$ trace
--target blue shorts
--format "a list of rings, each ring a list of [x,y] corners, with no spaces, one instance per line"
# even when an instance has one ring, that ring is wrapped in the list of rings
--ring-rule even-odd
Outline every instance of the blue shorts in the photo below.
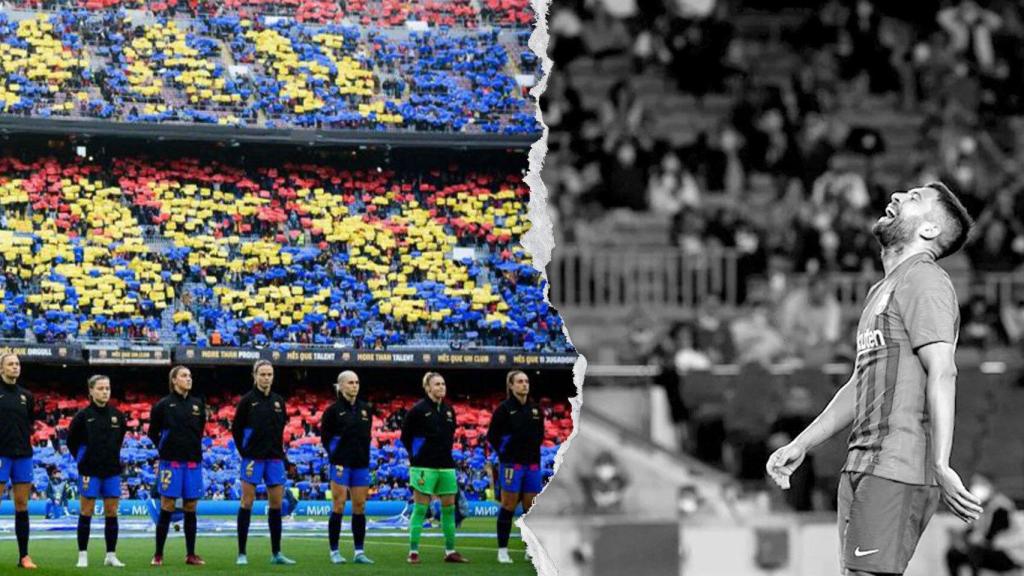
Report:
[[[370,475],[369,468],[350,468],[337,465],[331,465],[330,480],[340,485],[348,487],[367,487],[370,483]]]
[[[15,484],[33,483],[33,466],[32,457],[16,458],[4,457],[0,457],[0,483],[5,484],[12,482]]]
[[[530,493],[535,494],[540,493],[542,486],[542,472],[539,464],[524,465],[522,464],[500,464],[500,474],[501,488],[502,492],[518,494],[519,493]]]
[[[268,487],[283,485],[286,479],[284,462],[278,459],[268,460],[255,460],[242,458],[241,481],[254,485],[264,484]]]
[[[158,491],[161,496],[171,498],[179,498],[190,500],[200,499],[204,494],[201,463],[193,462],[176,462],[160,460],[159,464],[158,479]]]
[[[78,485],[80,496],[91,499],[102,498],[120,498],[121,494],[121,478],[119,474],[104,478],[84,475],[79,477]]]

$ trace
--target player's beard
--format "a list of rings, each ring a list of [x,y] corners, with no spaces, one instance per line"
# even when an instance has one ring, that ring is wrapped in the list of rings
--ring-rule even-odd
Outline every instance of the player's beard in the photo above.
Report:
[[[909,219],[899,215],[888,220],[879,219],[872,227],[872,232],[880,244],[883,250],[898,250],[910,242],[913,238],[920,223],[920,218],[915,218]]]

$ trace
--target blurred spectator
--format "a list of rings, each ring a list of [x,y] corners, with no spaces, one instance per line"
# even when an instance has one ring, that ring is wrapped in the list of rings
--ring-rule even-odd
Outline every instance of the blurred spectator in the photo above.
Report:
[[[866,74],[870,91],[874,93],[892,92],[899,87],[895,71],[890,63],[890,49],[882,42],[881,27],[881,15],[872,0],[857,0],[854,9],[847,19],[845,27],[840,31],[837,49],[840,58],[844,78],[851,80],[862,74]]]
[[[724,316],[721,303],[716,297],[710,297],[705,305],[698,309],[695,328],[697,341],[713,363],[722,363],[730,361],[736,353],[728,323]]]
[[[812,398],[809,391],[801,386],[791,386],[787,391],[782,410],[771,426],[768,441],[768,450],[772,452],[789,443],[807,427],[816,416],[812,404]],[[803,463],[790,478],[790,489],[785,492],[786,500],[793,510],[801,512],[812,510],[816,476],[814,466],[813,454],[808,454]]]
[[[610,514],[621,513],[623,509],[625,491],[630,482],[628,475],[611,452],[601,451],[595,458],[587,473],[579,477],[584,503],[583,512],[590,514]]]
[[[801,353],[802,357],[809,363],[824,363],[832,360],[833,346],[840,338],[841,318],[840,306],[828,283],[819,274],[801,278],[796,285],[784,298],[779,307],[778,313],[780,332],[789,344]]]
[[[815,181],[811,190],[810,201],[817,207],[823,207],[836,206],[839,211],[848,208],[859,211],[864,209],[871,203],[866,181],[859,171],[854,168],[860,163],[856,157],[836,154],[829,159],[827,171]]]
[[[764,365],[769,365],[785,357],[788,352],[787,343],[776,327],[771,324],[769,311],[766,305],[761,302],[753,305],[749,311],[733,320],[730,327],[733,339],[738,354],[737,362],[741,364],[752,363]]]
[[[696,370],[710,370],[712,363],[710,356],[704,351],[699,348],[694,328],[690,323],[684,323],[676,326],[675,334],[676,348],[674,363],[677,373],[682,374]]]
[[[745,169],[739,154],[743,144],[743,138],[731,124],[725,123],[714,130],[716,137],[712,139],[707,132],[700,132],[690,146],[683,148],[684,160],[688,168],[692,169],[699,182],[699,187],[711,193],[724,193],[733,197],[739,196],[745,183]]]
[[[682,388],[683,384],[677,364],[678,335],[682,330],[682,325],[676,325],[670,331],[663,335],[661,340],[652,352],[648,363],[654,366],[657,371],[652,382],[656,386],[664,390],[670,411],[670,416],[676,431],[676,439],[679,446],[686,446],[688,441],[687,427],[690,416],[689,411],[684,401]]]
[[[965,57],[967,61],[975,65],[983,72],[991,72],[995,63],[992,35],[1002,24],[1001,18],[995,13],[980,6],[973,0],[963,0],[959,4],[939,10],[937,21],[949,35],[951,40],[951,47],[956,54]]]
[[[729,2],[721,1],[714,3],[715,10],[706,17],[672,17],[668,23],[665,43],[671,55],[670,70],[680,90],[691,93],[700,98],[709,92],[723,89],[728,77],[741,71],[737,51],[732,49],[735,32],[734,27],[728,18]]]
[[[624,54],[631,46],[630,34],[623,20],[612,15],[609,11],[605,2],[592,2],[593,11],[582,29],[582,35],[586,48],[585,52],[590,54],[594,59],[596,64],[600,69],[605,59]]]
[[[559,69],[565,70],[572,61],[586,54],[587,50],[583,38],[583,32],[584,26],[580,16],[582,1],[578,0],[573,2],[568,1],[552,3],[549,21],[551,39],[548,47],[551,58]]]
[[[641,363],[647,360],[647,356],[651,354],[661,342],[659,342],[659,323],[642,307],[630,314],[629,327],[627,342],[633,355],[629,360],[637,363]]]
[[[961,313],[961,326],[959,343],[964,346],[986,350],[994,348],[1007,340],[1002,328],[999,312],[991,306],[985,298],[979,295],[970,299]]]
[[[53,469],[45,490],[46,504],[45,517],[48,519],[58,519],[70,515],[68,506],[69,501],[75,499],[75,490],[71,482],[67,481],[59,470]]]
[[[1019,347],[1024,341],[1024,285],[1018,284],[1015,288],[1011,298],[1006,301],[1001,308],[999,316],[1006,333],[1008,341],[1012,344]]]
[[[627,137],[609,143],[606,157],[602,164],[602,185],[601,204],[607,208],[625,207],[635,210],[646,210],[647,200],[644,191],[649,165],[649,150],[643,147],[641,140]]]
[[[1024,530],[1016,517],[1016,509],[1013,502],[996,488],[987,475],[977,472],[971,480],[970,491],[982,501],[983,511],[980,518],[964,531],[947,552],[946,561],[950,576],[959,576],[961,567],[969,567],[972,575],[978,575],[982,569],[1003,573],[1019,569],[1024,563]]]
[[[647,193],[648,203],[652,212],[659,214],[674,215],[685,207],[698,207],[701,202],[701,194],[696,181],[692,174],[684,167],[675,152],[669,151],[662,158],[660,163],[652,170],[648,183]]]
[[[1007,271],[1015,269],[1024,261],[1024,222],[1018,209],[1020,202],[1009,190],[1001,190],[995,194],[994,202],[988,204],[977,220],[975,235],[976,240],[969,249],[974,267],[979,270],[990,271]]]

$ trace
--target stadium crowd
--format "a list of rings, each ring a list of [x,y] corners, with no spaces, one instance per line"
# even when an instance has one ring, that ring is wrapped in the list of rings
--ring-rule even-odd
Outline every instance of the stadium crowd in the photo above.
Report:
[[[645,3],[632,14],[613,13],[605,3],[563,2],[553,6],[551,53],[557,69],[541,102],[552,145],[543,169],[563,243],[582,245],[628,244],[637,240],[615,228],[663,232],[638,241],[677,247],[686,254],[703,255],[722,247],[737,253],[737,302],[703,302],[695,319],[675,329],[684,366],[731,361],[773,363],[791,357],[813,362],[849,358],[847,317],[835,305],[835,276],[875,278],[881,269],[877,245],[869,230],[895,190],[938,179],[955,188],[978,223],[973,243],[950,266],[969,275],[1020,270],[1024,260],[1024,182],[1016,135],[1024,29],[1020,3],[959,1],[912,11],[867,0],[813,7],[793,1],[784,16],[746,10],[748,2],[715,2],[707,13],[680,11],[687,3]],[[965,346],[1019,346],[1023,299],[1017,293],[1007,299],[962,297]],[[637,337],[651,339],[668,325],[646,330],[638,319]],[[635,357],[642,348],[622,346],[622,356]],[[793,279],[801,275],[821,278],[824,282]],[[815,320],[801,313],[809,305]]]
[[[494,25],[508,27],[529,27],[533,23],[534,15],[529,3],[522,0],[489,0],[477,3],[466,0],[447,2],[421,1],[399,3],[392,0],[359,0],[344,2],[336,0],[230,0],[219,2],[204,0],[14,0],[1,3],[19,9],[43,10],[80,9],[99,11],[115,9],[140,10],[159,15],[200,17],[230,14],[248,18],[267,16],[293,18],[297,21],[322,24],[347,20],[366,26],[388,27],[403,26],[409,21],[424,22],[434,26],[474,28],[484,25]]]
[[[436,131],[517,134],[540,134],[527,91],[541,74],[538,58],[525,47],[530,31],[506,27],[475,31],[442,27],[419,31],[388,29],[342,23],[315,24],[262,17],[250,18],[231,11],[192,19],[130,15],[121,8],[93,11],[82,8],[43,13],[0,13],[0,63],[7,72],[0,88],[0,109],[9,114],[41,118],[92,118],[137,123],[194,123],[244,127]]]
[[[327,497],[328,460],[319,438],[319,416],[333,400],[324,394],[305,389],[296,389],[287,405],[289,421],[286,428],[287,458],[295,469],[289,476],[288,487],[298,487],[301,499],[321,500]],[[415,397],[391,394],[368,397],[374,408],[370,469],[372,477],[370,500],[406,500],[410,498],[408,453],[398,437],[406,409],[414,404]],[[77,468],[65,445],[69,424],[75,413],[87,404],[87,400],[52,387],[35,393],[40,413],[34,434],[34,497],[43,498],[52,482],[77,479]],[[497,469],[495,457],[485,438],[492,411],[502,398],[493,395],[459,399],[453,402],[459,424],[454,451],[460,492],[469,500],[482,500],[494,496],[492,474]],[[240,459],[230,432],[235,409],[235,397],[222,394],[207,398],[209,414],[205,433],[203,471],[206,498],[238,500],[240,492]],[[146,499],[155,494],[157,452],[145,433],[150,407],[159,397],[128,390],[115,406],[127,416],[128,430],[122,454],[124,466],[123,498]],[[554,457],[560,444],[571,434],[572,422],[568,405],[543,398],[541,405],[546,421],[545,440],[542,450],[542,464],[545,480],[553,474]]]
[[[497,169],[469,171],[456,165],[434,168],[396,166],[357,168],[358,156],[346,156],[352,169],[338,169],[330,161],[223,163],[197,157],[168,160],[122,155],[104,161],[29,155],[0,157],[0,260],[5,270],[0,282],[0,328],[4,337],[21,342],[99,341],[271,347],[279,348],[303,344],[380,349],[398,346],[435,347],[518,347],[533,351],[568,351],[559,316],[543,299],[544,282],[517,241],[529,226],[525,201],[529,192],[519,176]]]

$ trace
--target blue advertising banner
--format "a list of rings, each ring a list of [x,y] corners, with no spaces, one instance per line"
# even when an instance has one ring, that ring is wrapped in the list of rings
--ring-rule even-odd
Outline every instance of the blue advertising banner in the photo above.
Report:
[[[218,501],[200,500],[198,511],[199,515],[222,516],[233,516],[237,514],[239,502],[222,500]],[[301,501],[295,511],[296,517],[327,518],[331,511],[331,502],[326,500],[320,501]],[[369,501],[366,505],[366,514],[370,516],[397,516],[405,509],[406,503],[402,501]],[[149,516],[155,503],[143,500],[120,500],[119,515],[128,516]],[[498,504],[492,501],[469,501],[469,517],[497,517]],[[46,515],[48,502],[41,500],[30,500],[29,505],[29,514],[35,516]],[[0,516],[14,516],[13,503],[9,500],[4,500],[0,505]],[[266,515],[266,501],[256,501],[253,508],[253,515]],[[68,513],[77,515],[79,510],[79,501],[70,501],[67,507]],[[95,514],[102,515],[103,511],[102,501],[97,501]],[[351,516],[351,503],[346,503],[345,516]]]

